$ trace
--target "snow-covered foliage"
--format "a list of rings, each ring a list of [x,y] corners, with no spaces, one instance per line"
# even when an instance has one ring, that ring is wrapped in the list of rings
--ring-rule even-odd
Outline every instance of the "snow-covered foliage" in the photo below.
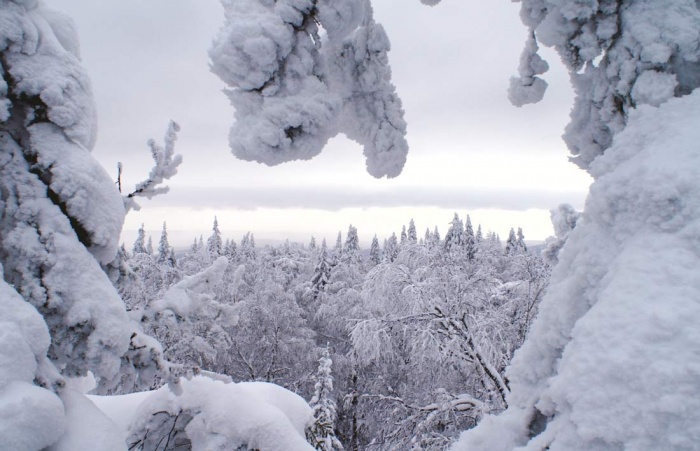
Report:
[[[409,223],[402,247],[393,233],[393,260],[380,261],[379,238],[373,239],[374,257],[361,249],[357,228],[350,226],[344,241],[341,233],[333,251],[329,252],[325,243],[314,249],[286,241],[279,246],[255,248],[252,233],[245,234],[236,252],[223,272],[204,277],[213,258],[201,238],[196,239],[191,249],[176,262],[176,275],[195,274],[186,280],[209,280],[203,303],[193,302],[196,297],[188,291],[183,306],[171,299],[173,290],[183,295],[180,281],[168,286],[158,280],[164,266],[146,253],[126,257],[134,265],[135,285],[151,299],[160,299],[144,309],[174,313],[147,315],[146,329],[169,317],[161,329],[181,342],[160,335],[167,356],[182,366],[183,374],[212,371],[230,376],[235,380],[273,382],[313,400],[312,405],[335,406],[333,427],[326,421],[308,437],[326,437],[332,432],[347,449],[403,449],[408,446],[446,447],[463,428],[471,427],[484,412],[503,410],[508,387],[502,373],[514,350],[522,344],[547,283],[548,269],[541,258],[522,246],[507,254],[495,234],[475,235],[469,218],[459,234],[461,245],[448,253],[436,230],[421,244],[410,239],[416,226]],[[206,330],[219,325],[227,339],[209,343]],[[214,306],[213,315],[194,312],[189,308]],[[522,230],[512,238],[516,244],[523,239]],[[239,321],[224,325],[229,313]],[[203,338],[209,346],[191,346]],[[313,357],[327,352],[328,356],[317,362]],[[142,317],[134,303],[131,315]],[[425,366],[437,369],[431,374],[424,372]],[[234,240],[226,239],[227,247],[234,248]],[[174,425],[174,416],[164,427]],[[457,215],[454,223],[463,224]]]
[[[580,164],[596,178],[581,215],[566,205],[553,214],[558,239],[549,243],[548,252],[558,257],[549,288],[529,336],[506,371],[511,386],[508,409],[499,416],[486,417],[479,426],[463,435],[453,450],[654,450],[659,449],[692,450],[700,440],[697,361],[699,340],[693,320],[699,315],[700,280],[695,270],[700,262],[697,232],[700,225],[698,139],[697,120],[700,116],[699,63],[700,10],[696,1],[612,1],[599,2],[531,0],[523,2],[522,17],[543,44],[556,47],[571,71],[577,98],[565,138]]]
[[[519,77],[515,77],[511,78],[509,92],[508,90],[509,98],[512,104],[519,107],[527,104],[539,102],[543,98],[548,84],[541,78],[537,76],[547,72],[549,68],[548,64],[537,54],[538,48],[534,34],[528,38],[525,48],[521,57],[521,62],[519,68]]]
[[[92,401],[121,428],[124,442],[133,450],[173,450],[182,449],[205,450],[257,450],[261,451],[298,450],[310,451],[314,449],[305,439],[305,428],[313,421],[312,410],[302,398],[278,386],[264,383],[227,383],[200,376],[190,380],[184,379],[151,392],[109,397],[91,397]]]
[[[47,358],[50,342],[49,331],[41,315],[29,304],[6,282],[0,279],[0,362],[0,434],[4,448],[16,450],[35,450],[44,448],[56,442],[64,432],[66,419],[62,402],[53,390],[64,383],[54,366]],[[39,386],[33,381],[40,381]]]
[[[511,81],[510,98],[518,106],[540,100],[547,84],[537,76],[547,70],[547,66],[537,53],[537,42],[556,49],[570,72],[576,99],[564,138],[578,165],[587,169],[593,160],[611,146],[614,136],[624,128],[630,113],[635,107],[646,104],[658,106],[672,97],[688,94],[700,85],[700,49],[697,44],[700,37],[700,12],[694,0],[634,0],[630,1],[616,0],[593,1],[569,0],[522,0],[521,18],[531,31],[520,64],[520,77]]]
[[[576,211],[570,204],[560,204],[557,209],[551,210],[550,214],[555,234],[555,236],[547,238],[545,242],[545,247],[542,253],[545,259],[547,259],[552,265],[558,262],[558,256],[559,252],[567,240],[569,233],[573,230],[582,213]]]
[[[180,130],[179,125],[173,121],[171,121],[166,132],[164,141],[165,145],[164,147],[158,144],[152,139],[147,142],[151,152],[152,157],[155,163],[148,176],[144,181],[138,183],[132,192],[124,196],[124,203],[127,211],[131,209],[140,210],[140,206],[136,201],[135,197],[143,197],[150,199],[157,195],[166,193],[170,190],[168,186],[160,186],[165,181],[177,174],[177,169],[182,162],[182,156],[174,153],[175,142],[177,139],[177,134]],[[119,166],[119,178],[118,182],[121,187],[121,163]]]
[[[336,451],[343,450],[343,447],[336,435],[335,429],[336,411],[336,404],[332,397],[333,393],[332,358],[331,360],[328,348],[325,348],[321,356],[316,374],[316,381],[314,390],[314,394],[310,402],[313,413],[314,421],[312,425],[307,431],[307,437],[317,450],[326,451]]]
[[[390,45],[384,29],[374,21],[369,0],[289,0],[274,2],[263,0],[224,0],[225,22],[211,48],[212,71],[230,87],[227,93],[236,111],[229,139],[233,153],[239,158],[257,161],[272,165],[296,159],[309,159],[319,154],[328,140],[340,132],[364,146],[368,172],[375,177],[395,177],[402,171],[408,149],[405,138],[406,128],[400,101],[390,80],[391,76],[387,55]]]
[[[443,246],[405,245],[394,262],[387,261],[373,268],[366,276],[361,294],[364,318],[354,321],[350,336],[361,369],[373,375],[360,396],[360,408],[382,412],[383,421],[369,422],[366,427],[376,441],[374,449],[441,449],[450,443],[461,430],[472,427],[484,413],[502,411],[507,405],[506,399],[510,390],[503,372],[514,351],[522,342],[546,286],[548,269],[538,256],[523,251],[505,254],[501,246],[492,246],[490,241],[482,240],[477,246],[472,260],[463,252]],[[462,225],[458,216],[452,223]]]
[[[477,429],[466,433],[454,450],[548,449],[553,450],[628,449],[652,450],[657,449],[692,450],[700,440],[698,373],[696,366],[700,344],[694,319],[699,315],[700,282],[696,269],[700,263],[697,233],[700,222],[699,188],[700,168],[696,147],[700,134],[696,123],[700,113],[700,95],[696,92],[683,98],[671,100],[657,108],[645,105],[631,113],[626,129],[617,135],[611,148],[590,166],[596,177],[583,214],[559,255],[560,261],[553,274],[549,293],[542,303],[530,337],[516,355],[507,373],[511,383],[510,408],[500,416],[486,419]]]
[[[213,264],[199,273],[191,276],[187,276],[167,290],[160,298],[148,304],[144,312],[142,321],[147,331],[155,336],[164,346],[166,359],[172,362],[187,366],[212,370],[218,351],[228,349],[231,339],[225,328],[235,325],[237,318],[232,307],[215,301],[214,294],[216,288],[221,282],[228,263],[228,258],[221,256]]]
[[[0,7],[3,25],[0,29],[1,72],[2,76],[0,127],[0,189],[0,261],[4,268],[3,277],[24,299],[35,307],[44,318],[51,336],[47,355],[63,376],[78,376],[93,371],[103,390],[116,382],[123,372],[133,371],[133,366],[126,356],[137,337],[135,325],[131,324],[116,290],[101,267],[114,260],[125,211],[121,196],[106,173],[89,154],[95,139],[96,122],[89,81],[79,62],[77,38],[70,19],[33,1],[2,1]],[[56,388],[57,379],[41,381],[47,388]]]

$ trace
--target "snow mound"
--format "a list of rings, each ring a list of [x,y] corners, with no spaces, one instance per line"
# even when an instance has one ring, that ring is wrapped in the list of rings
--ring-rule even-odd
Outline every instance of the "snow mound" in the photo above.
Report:
[[[190,380],[183,379],[171,389],[169,385],[152,392],[110,397],[90,397],[103,412],[122,428],[128,446],[142,446],[149,440],[160,440],[164,434],[169,434],[173,443],[191,443],[193,450],[231,450],[243,446],[261,451],[296,450],[314,450],[305,440],[305,428],[313,421],[312,410],[302,398],[276,385],[258,382],[234,384],[217,381],[204,377],[196,377]]]
[[[34,380],[49,381],[60,379],[46,356],[50,342],[49,332],[44,321],[36,309],[22,299],[12,287],[0,279],[0,434],[3,448],[19,451],[41,449],[55,442],[63,433],[65,425],[64,409],[61,401],[53,392],[33,384]]]

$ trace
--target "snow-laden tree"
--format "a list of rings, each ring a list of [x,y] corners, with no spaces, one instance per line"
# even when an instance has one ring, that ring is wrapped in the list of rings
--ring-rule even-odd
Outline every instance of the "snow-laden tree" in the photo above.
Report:
[[[518,251],[518,246],[517,242],[518,242],[514,228],[510,228],[509,235],[506,242],[505,251],[506,254],[512,254]]]
[[[395,260],[398,255],[399,251],[399,243],[395,233],[391,233],[393,234],[387,239],[385,241],[383,248],[383,261],[391,262]]]
[[[336,404],[333,398],[334,394],[332,368],[332,361],[328,347],[323,349],[315,376],[315,381],[314,394],[309,404],[313,411],[314,421],[307,431],[307,439],[317,450],[324,451],[339,451],[344,449],[337,437],[335,429],[336,413]]]
[[[311,281],[314,297],[317,297],[319,293],[325,289],[325,287],[329,282],[332,269],[330,258],[327,251],[326,242],[324,238],[317,258],[317,261]]]
[[[319,154],[330,137],[343,133],[363,146],[369,173],[376,177],[395,177],[402,171],[408,149],[405,139],[406,127],[400,101],[391,82],[387,54],[391,47],[383,27],[375,22],[369,0],[285,0],[273,2],[262,0],[232,0],[224,2],[225,22],[209,52],[212,61],[211,70],[230,87],[226,92],[235,109],[235,121],[229,136],[232,151],[238,158],[257,161],[272,165],[296,159],[309,159]]]
[[[185,277],[166,291],[160,298],[154,299],[144,309],[141,321],[147,331],[155,336],[163,345],[166,357],[172,362],[182,364],[186,368],[198,368],[212,370],[219,352],[224,352],[230,347],[231,339],[225,329],[235,324],[237,318],[231,307],[216,301],[214,297],[217,287],[221,282],[228,263],[226,257],[219,257],[210,267],[197,274]]]
[[[137,232],[137,237],[132,247],[132,254],[147,253],[146,244],[146,238],[145,227],[143,222]]]
[[[370,249],[369,260],[371,264],[376,265],[381,262],[381,251],[379,246],[379,242],[376,233],[372,240]]]
[[[362,258],[358,235],[357,228],[351,225],[350,224],[346,238],[345,243],[343,247],[343,251],[342,258],[347,262],[351,262],[356,264],[360,262]]]
[[[257,255],[256,251],[254,234],[248,231],[241,240],[240,249],[240,253],[241,257],[247,260],[255,260]]]
[[[444,239],[444,246],[445,250],[451,253],[458,253],[462,251],[464,246],[464,226],[462,221],[459,217],[457,213],[455,213]]]
[[[218,220],[215,216],[212,228],[212,233],[207,241],[207,251],[213,259],[217,258],[223,254],[223,242],[220,230],[219,229]]]
[[[407,238],[409,243],[412,244],[417,244],[417,233],[415,224],[413,219],[411,219],[409,223],[409,226],[407,232]]]
[[[0,76],[0,263],[3,267],[3,281],[9,285],[43,317],[51,337],[47,355],[51,365],[42,364],[35,368],[32,379],[37,385],[61,393],[64,377],[83,376],[90,370],[98,379],[100,391],[115,385],[122,375],[135,371],[137,354],[145,358],[138,364],[149,365],[151,347],[136,348],[145,343],[126,313],[123,303],[103,268],[115,259],[125,212],[124,200],[111,179],[90,154],[96,135],[96,121],[89,80],[80,64],[78,40],[72,23],[68,18],[36,1],[0,1]]]
[[[461,430],[474,426],[483,413],[500,411],[506,407],[509,387],[503,371],[529,327],[545,288],[548,274],[540,256],[520,253],[505,257],[501,247],[480,247],[472,263],[461,253],[454,255],[440,246],[404,246],[394,262],[386,261],[370,270],[365,278],[362,290],[362,317],[352,323],[353,353],[359,361],[360,389],[358,410],[366,419],[367,433],[377,449],[442,449],[450,443]]]
[[[692,450],[700,440],[700,392],[694,362],[699,361],[700,342],[693,319],[699,316],[700,283],[696,275],[700,259],[695,232],[700,224],[700,207],[697,202],[700,176],[697,147],[700,111],[700,46],[700,11],[696,0],[561,1],[524,0],[520,15],[539,43],[556,49],[570,72],[576,98],[565,137],[576,163],[595,177],[584,210],[559,253],[549,289],[531,331],[507,372],[510,383],[509,409],[497,417],[486,417],[476,429],[466,432],[454,450],[522,450],[659,449]],[[524,58],[536,61],[536,53],[527,49]]]
[[[274,263],[274,255],[267,254],[266,259],[255,262],[246,262],[241,275],[241,281],[234,296],[237,301],[233,306],[233,312],[239,317],[236,325],[230,329],[231,346],[227,353],[224,365],[224,372],[239,380],[272,382],[288,387],[298,387],[313,369],[312,362],[314,343],[312,339],[314,334],[308,327],[301,308],[296,301],[294,293],[285,287],[286,277],[283,267]]]
[[[473,260],[476,252],[476,238],[474,232],[472,223],[469,215],[467,215],[466,220],[465,227],[463,235],[464,235],[463,239],[466,256],[469,261]]]

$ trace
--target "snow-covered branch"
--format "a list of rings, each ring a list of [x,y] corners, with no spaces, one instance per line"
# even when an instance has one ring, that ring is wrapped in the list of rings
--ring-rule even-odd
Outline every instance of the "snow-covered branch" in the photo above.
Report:
[[[161,186],[165,181],[176,175],[178,167],[182,162],[182,155],[175,155],[174,149],[180,127],[176,122],[171,121],[166,132],[164,140],[164,147],[157,143],[152,139],[148,141],[152,156],[155,163],[148,176],[148,178],[136,185],[134,191],[124,196],[124,200],[125,208],[127,212],[132,209],[139,211],[140,207],[134,198],[139,197],[143,197],[150,199],[157,195],[166,193],[170,190],[168,186]],[[118,170],[121,176],[121,163]],[[121,187],[121,180],[117,180],[120,187]]]

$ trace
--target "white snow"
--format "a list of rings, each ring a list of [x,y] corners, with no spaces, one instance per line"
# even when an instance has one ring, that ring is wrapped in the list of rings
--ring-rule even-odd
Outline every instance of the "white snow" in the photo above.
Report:
[[[74,390],[66,389],[60,394],[64,405],[66,418],[66,427],[65,432],[58,442],[49,447],[47,451],[126,451],[126,444],[115,423],[111,420],[84,395]]]
[[[43,448],[55,442],[63,432],[65,425],[64,410],[61,400],[52,392],[33,384],[35,380],[48,381],[58,377],[56,371],[46,357],[50,341],[48,329],[40,314],[32,306],[22,299],[16,291],[0,279],[0,434],[2,446],[14,451],[35,450]],[[3,269],[0,264],[0,274]]]
[[[406,159],[408,148],[405,138],[406,128],[400,101],[392,84],[388,61],[389,41],[382,27],[374,22],[370,3],[365,0],[321,1],[299,0],[284,0],[273,2],[258,0],[233,0],[224,2],[226,21],[211,48],[212,71],[230,87],[227,93],[235,109],[234,119],[229,138],[231,149],[238,158],[274,165],[291,160],[309,159],[319,154],[329,139],[341,132],[364,146],[368,172],[375,177],[394,177],[400,174]]]
[[[550,287],[528,339],[515,356],[507,374],[511,382],[510,408],[498,417],[485,419],[476,429],[465,432],[453,450],[540,450],[545,445],[551,450],[694,450],[700,442],[700,332],[696,320],[700,315],[700,203],[700,153],[696,152],[700,136],[700,91],[688,96],[672,99],[657,108],[644,106],[631,113],[626,129],[617,136],[611,148],[590,166],[595,178],[584,213],[559,255],[560,262],[553,272]],[[549,419],[543,432],[531,439],[526,434],[536,408]]]
[[[185,431],[195,450],[230,450],[244,444],[261,451],[298,450],[314,450],[305,440],[305,428],[312,420],[312,410],[302,398],[276,385],[258,382],[234,384],[221,382],[201,376],[188,380],[182,378],[175,388],[176,395],[168,385],[155,391],[114,397],[90,397],[99,408],[127,434],[127,444],[136,441],[147,429],[155,412],[166,411],[176,415],[179,411],[189,412],[193,418],[185,427]]]

